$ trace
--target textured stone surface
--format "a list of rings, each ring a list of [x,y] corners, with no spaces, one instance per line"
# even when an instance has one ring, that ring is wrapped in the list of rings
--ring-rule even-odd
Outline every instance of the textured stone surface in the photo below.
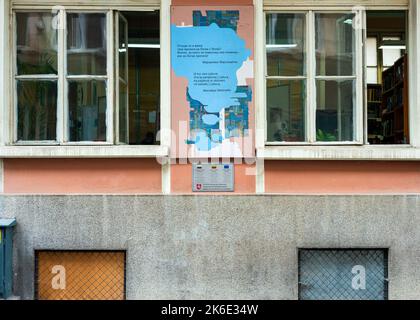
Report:
[[[298,294],[297,248],[389,248],[390,299],[420,299],[420,200],[420,196],[268,196],[35,196],[0,196],[0,215],[6,217],[16,217],[18,222],[15,239],[15,294],[25,299],[32,299],[34,295],[34,249],[127,249],[127,299],[296,299]]]

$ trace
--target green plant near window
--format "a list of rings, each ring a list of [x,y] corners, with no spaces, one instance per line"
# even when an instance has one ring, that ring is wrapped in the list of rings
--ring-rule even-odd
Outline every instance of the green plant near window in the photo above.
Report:
[[[325,132],[320,129],[318,129],[317,132],[317,141],[326,142],[338,141],[336,135],[328,132]]]

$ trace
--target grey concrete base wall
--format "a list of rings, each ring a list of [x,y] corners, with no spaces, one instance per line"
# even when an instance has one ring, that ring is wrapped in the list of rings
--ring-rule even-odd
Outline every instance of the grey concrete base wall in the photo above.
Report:
[[[266,196],[31,196],[0,196],[0,216],[17,218],[18,224],[15,237],[15,294],[27,299],[34,298],[34,249],[127,249],[127,299],[298,299],[298,248],[389,248],[389,299],[420,299],[420,196]]]

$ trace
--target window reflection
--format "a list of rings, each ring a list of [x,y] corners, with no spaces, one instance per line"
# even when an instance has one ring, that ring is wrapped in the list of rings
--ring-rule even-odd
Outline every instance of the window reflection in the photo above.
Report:
[[[50,13],[45,13],[36,12],[32,13],[16,13],[17,45],[17,75],[57,74],[57,31],[53,28],[54,16]]]
[[[266,22],[266,31],[267,71],[269,76],[290,76],[305,75],[306,71],[305,56],[305,24],[305,14],[268,14]]]
[[[149,145],[160,144],[156,139],[157,134],[160,129],[160,22],[159,11],[153,11],[149,12],[121,12],[128,22],[128,74],[129,108],[128,112],[129,120],[129,143],[135,145]]]
[[[67,67],[69,75],[106,75],[107,71],[106,31],[106,15],[103,13],[72,13],[67,15]]]
[[[300,80],[267,80],[267,115],[268,141],[291,142],[298,142],[305,141],[305,102],[306,98],[305,85],[306,81]]]
[[[69,91],[68,95],[69,103],[69,141],[73,142],[82,141],[91,141],[102,142],[106,141],[106,111],[107,107],[106,86],[106,82],[104,81],[88,80],[90,81],[69,81]]]
[[[316,25],[315,37],[316,41],[316,67],[317,75],[326,76],[349,76],[355,74],[354,60],[355,54],[355,41],[353,25],[355,14],[342,14],[318,13],[315,15]]]
[[[57,105],[57,81],[17,81],[17,101],[18,123],[18,141],[39,141],[43,140],[48,141],[56,140]]]

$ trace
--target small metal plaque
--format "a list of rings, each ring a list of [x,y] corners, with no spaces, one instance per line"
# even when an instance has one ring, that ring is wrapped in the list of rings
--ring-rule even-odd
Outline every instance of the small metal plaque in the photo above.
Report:
[[[193,192],[234,192],[234,164],[193,164]]]

